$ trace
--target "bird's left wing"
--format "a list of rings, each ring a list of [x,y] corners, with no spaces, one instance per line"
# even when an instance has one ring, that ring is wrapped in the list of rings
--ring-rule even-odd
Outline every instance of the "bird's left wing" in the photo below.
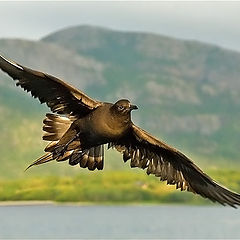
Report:
[[[36,71],[25,67],[12,61],[7,59],[0,55],[0,68],[16,81],[17,79],[17,86],[21,87],[25,90],[29,92],[30,91],[33,97],[38,98],[41,103],[46,103],[50,109],[54,112],[61,114],[70,114],[76,116],[82,116],[101,105],[102,103],[98,101],[92,99],[82,92],[59,79],[55,77],[42,72]]]
[[[229,190],[219,185],[207,175],[188,158],[182,153],[159,140],[140,128],[132,124],[132,127],[128,134],[123,138],[118,140],[117,142],[111,143],[111,146],[116,148],[119,151],[123,153],[123,159],[125,162],[131,158],[131,167],[147,168],[147,174],[152,174],[159,178],[163,181],[167,181],[167,184],[176,185],[177,190],[178,189],[190,191],[201,195],[202,197],[207,198],[214,202],[218,202],[223,205],[227,204],[233,207],[237,207],[234,205],[240,205],[240,195]]]

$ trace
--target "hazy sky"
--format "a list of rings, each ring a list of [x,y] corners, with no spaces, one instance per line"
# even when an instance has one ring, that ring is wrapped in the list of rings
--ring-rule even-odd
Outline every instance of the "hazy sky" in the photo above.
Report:
[[[240,2],[141,2],[71,2],[68,1],[64,2],[0,2],[0,38],[7,37],[34,39],[38,39],[54,31],[70,26],[84,24],[96,25],[109,27],[114,29],[153,32],[185,39],[192,39],[212,43],[240,51]]]

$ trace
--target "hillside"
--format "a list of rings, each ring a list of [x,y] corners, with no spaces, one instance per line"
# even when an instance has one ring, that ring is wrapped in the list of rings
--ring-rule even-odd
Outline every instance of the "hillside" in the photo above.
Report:
[[[120,98],[128,98],[138,105],[139,110],[135,112],[133,118],[135,122],[155,135],[174,145],[195,160],[201,162],[200,166],[208,165],[210,167],[225,165],[231,168],[239,163],[239,153],[240,131],[238,120],[240,116],[239,110],[240,96],[240,54],[214,46],[197,42],[178,40],[158,35],[141,33],[119,32],[96,27],[82,26],[62,30],[45,37],[40,41],[32,41],[16,39],[0,39],[0,53],[22,64],[57,76],[83,90],[91,97],[107,101],[115,101]],[[41,123],[47,108],[31,98],[20,89],[14,87],[14,83],[4,74],[0,72],[0,127],[1,133],[0,142],[1,160],[0,176],[20,176],[25,166],[41,154],[44,144],[41,140]],[[66,175],[80,173],[77,167],[75,172],[64,164],[50,164],[30,171],[27,175],[46,174],[57,174]],[[124,166],[119,155],[111,152],[105,164],[106,168],[120,168]]]

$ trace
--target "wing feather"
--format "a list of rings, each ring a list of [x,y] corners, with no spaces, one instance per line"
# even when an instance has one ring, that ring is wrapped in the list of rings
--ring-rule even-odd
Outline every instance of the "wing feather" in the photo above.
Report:
[[[37,71],[27,68],[7,59],[0,55],[0,68],[15,80],[17,80],[16,85],[22,87],[25,91],[30,92],[34,98],[38,98],[41,103],[46,103],[50,109],[54,112],[61,114],[69,114],[78,116],[82,116],[88,113],[102,104],[101,102],[92,99],[82,92],[59,79],[55,77],[42,72]]]
[[[231,191],[224,187],[219,185],[206,174],[187,157],[176,149],[159,140],[140,128],[132,124],[132,130],[123,138],[112,144],[117,150],[123,153],[123,161],[131,160],[130,166],[132,167],[147,168],[147,174],[152,174],[160,178],[161,181],[167,181],[167,184],[176,185],[176,189],[180,189],[182,191],[186,190],[200,195],[205,198],[207,198],[214,202],[218,202],[223,205],[229,205],[233,207],[240,204],[240,195]]]

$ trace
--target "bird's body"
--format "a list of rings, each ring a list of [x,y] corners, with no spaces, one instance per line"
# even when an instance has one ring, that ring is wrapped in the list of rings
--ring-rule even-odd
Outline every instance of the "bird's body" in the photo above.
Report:
[[[75,121],[76,125],[81,129],[86,132],[87,137],[86,142],[91,141],[93,142],[88,144],[104,144],[110,142],[115,141],[120,138],[128,131],[132,124],[130,116],[130,112],[125,116],[120,115],[114,111],[114,105],[110,103],[102,103],[104,104],[83,118]],[[91,129],[91,131],[88,130]]]
[[[51,141],[50,146],[46,147],[45,151],[49,152],[53,155],[46,154],[46,158],[41,158],[34,162],[33,165],[40,164],[46,161],[55,159],[58,161],[62,161],[67,156],[71,156],[75,150],[74,159],[70,159],[70,164],[73,165],[79,164],[81,160],[80,156],[76,161],[76,154],[81,155],[86,151],[91,149],[90,153],[92,158],[84,164],[80,164],[80,166],[89,168],[89,170],[94,170],[95,168],[102,169],[103,167],[104,144],[117,141],[123,137],[131,128],[132,123],[130,116],[130,111],[125,115],[119,117],[117,112],[115,112],[115,105],[108,103],[104,103],[93,111],[79,118],[72,120],[65,117],[63,118],[57,115],[47,114],[47,119],[44,120],[45,125],[43,129],[46,133],[43,137],[44,140]],[[120,100],[124,102],[130,106],[129,100]],[[59,129],[59,122],[61,122],[61,126]],[[58,134],[60,130],[62,134]],[[98,158],[97,162],[94,160]],[[62,126],[65,125],[65,128]],[[100,161],[101,167],[99,164]]]
[[[43,139],[50,142],[45,149],[46,154],[35,161],[29,167],[51,161],[55,160],[59,162],[68,160],[70,165],[79,165],[90,170],[103,169],[104,161],[104,144],[114,148],[123,154],[123,159],[125,162],[130,160],[130,166],[142,168],[147,170],[147,174],[152,174],[169,184],[175,185],[177,189],[185,190],[199,194],[203,197],[207,198],[214,202],[218,202],[224,205],[228,204],[233,207],[240,204],[240,195],[231,191],[226,188],[219,185],[194,164],[190,159],[179,151],[156,138],[132,123],[131,118],[131,111],[138,108],[134,105],[131,105],[129,101],[125,99],[120,100],[113,104],[97,101],[89,97],[82,92],[71,86],[61,80],[50,75],[27,68],[5,58],[0,55],[0,68],[15,80],[17,80],[17,85],[22,87],[25,91],[30,91],[33,97],[38,98],[41,103],[46,103],[53,113],[47,113],[43,123],[44,134]]]
[[[48,158],[41,158],[34,162],[33,165],[40,164],[46,161],[46,159],[50,161],[54,159],[62,161],[67,156],[71,156],[71,154],[75,152],[75,156],[74,160],[70,160],[70,164],[73,165],[80,163],[81,158],[79,157],[76,161],[76,154],[80,155],[92,148],[91,155],[93,158],[81,166],[90,168],[88,170],[94,170],[95,168],[102,169],[103,163],[101,167],[98,166],[97,162],[93,163],[94,157],[98,157],[101,155],[102,159],[100,161],[102,162],[104,153],[103,146],[104,144],[117,141],[123,137],[131,128],[132,124],[130,114],[131,108],[136,108],[136,106],[132,107],[128,100],[121,100],[117,102],[124,103],[129,109],[126,114],[119,115],[116,105],[109,103],[104,103],[93,111],[84,115],[76,119],[72,119],[52,114],[47,114],[47,118],[44,120],[44,124],[43,130],[45,131],[44,140],[51,141],[50,146],[48,145],[45,150],[53,155],[44,155]]]

